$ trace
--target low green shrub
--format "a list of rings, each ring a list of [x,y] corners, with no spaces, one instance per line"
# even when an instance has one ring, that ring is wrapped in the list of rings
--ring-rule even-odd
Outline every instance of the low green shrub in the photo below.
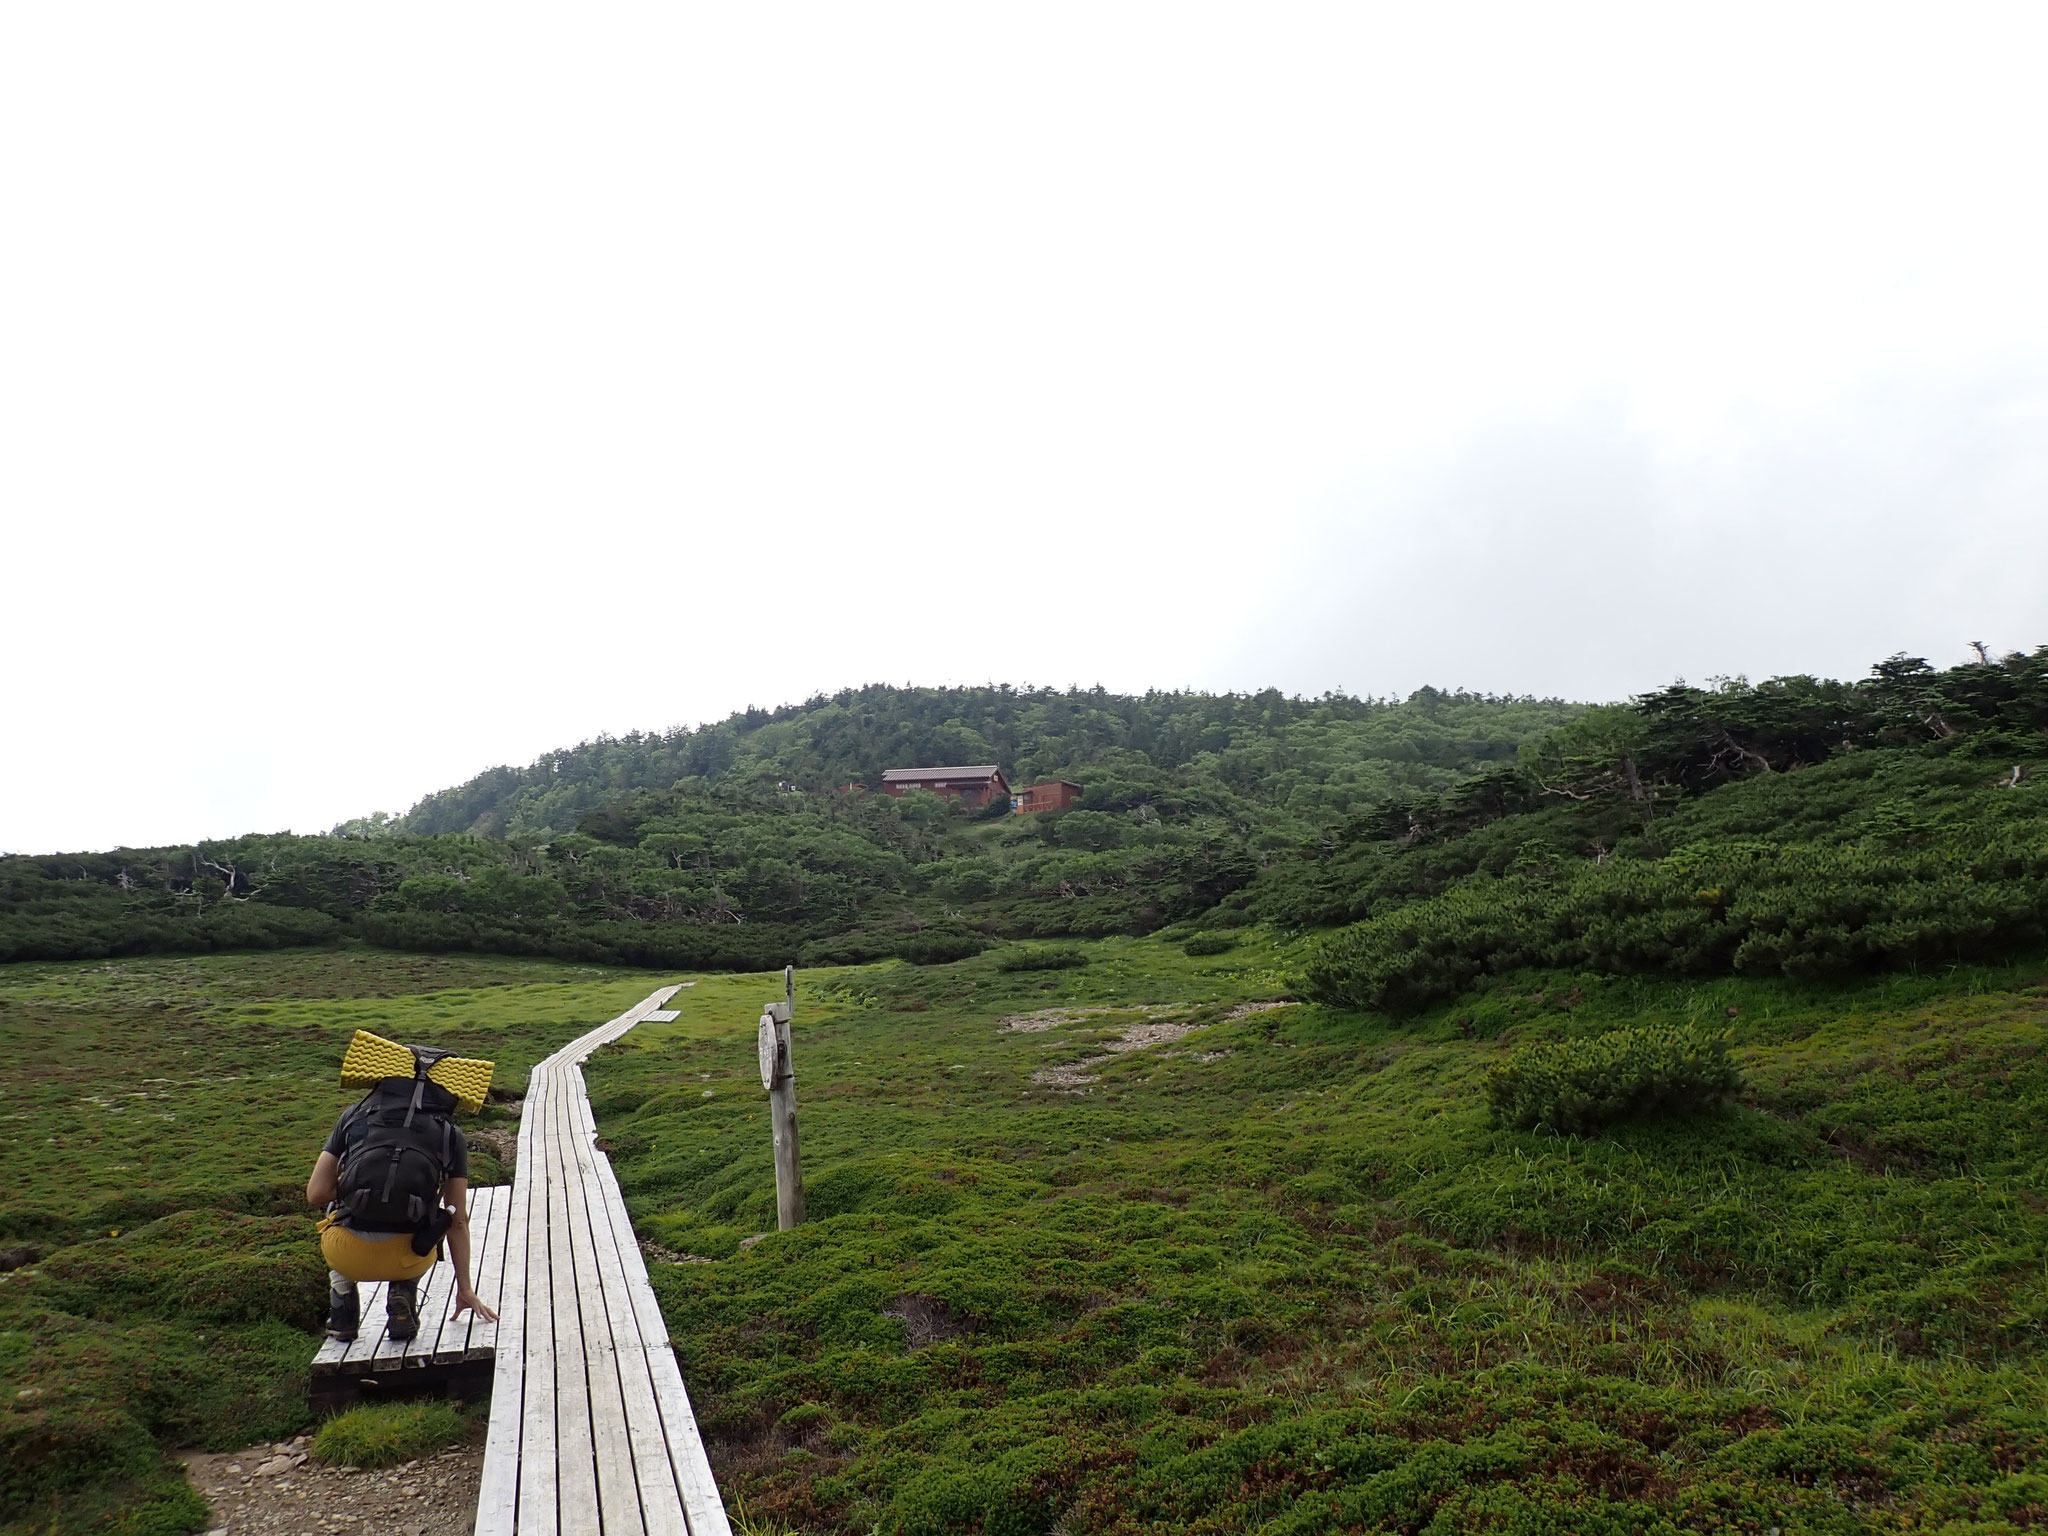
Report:
[[[1071,948],[1043,948],[1020,946],[1004,950],[995,961],[996,970],[1007,972],[1021,972],[1068,969],[1083,967],[1089,963],[1089,956],[1082,950]]]
[[[798,951],[796,962],[802,969],[859,965],[864,965],[892,957],[897,952],[898,935],[857,930],[851,933],[805,942]]]
[[[1495,1123],[1514,1129],[1547,1128],[1564,1134],[1584,1134],[1624,1119],[1687,1115],[1710,1108],[1741,1088],[1740,1072],[1727,1058],[1725,1040],[1693,1030],[1667,1026],[1615,1030],[1601,1035],[1526,1046],[1489,1073],[1486,1088]]]
[[[429,1402],[374,1404],[352,1409],[326,1421],[314,1435],[310,1453],[316,1459],[330,1464],[369,1468],[390,1466],[409,1461],[466,1440],[470,1426],[458,1410],[445,1402]]]
[[[938,933],[913,936],[897,942],[895,954],[916,965],[946,964],[973,957],[991,947],[989,940],[973,934]]]
[[[324,912],[283,907],[244,905],[217,907],[195,916],[135,910],[108,901],[45,912],[0,911],[0,963],[34,960],[91,959],[148,952],[166,953],[242,949],[268,949],[322,945],[338,938],[342,924]]]
[[[742,925],[509,919],[436,911],[371,911],[360,916],[352,927],[356,935],[381,948],[430,953],[470,952],[544,956],[595,964],[665,968],[748,971],[777,969],[795,959],[804,935],[796,926],[768,923]]]
[[[84,1317],[123,1318],[145,1313],[185,1322],[281,1322],[303,1329],[315,1328],[324,1309],[327,1280],[311,1222],[305,1217],[249,1217],[215,1209],[179,1211],[129,1231],[59,1249],[41,1263],[42,1292],[65,1310]]]
[[[1475,877],[1432,899],[1411,902],[1336,931],[1315,944],[1304,966],[1304,985],[1314,1001],[1402,1013],[1455,996],[1485,976],[1532,968],[1680,975],[1743,974],[1813,979],[1896,968],[2005,959],[2036,951],[2048,935],[2048,845],[2021,827],[1898,853],[1862,845],[1782,848],[1741,839],[1684,849],[1659,861],[1612,861],[1555,881],[1527,876]]]
[[[1196,934],[1182,945],[1183,953],[1191,957],[1202,957],[1223,954],[1236,946],[1236,937],[1224,933],[1208,932]]]

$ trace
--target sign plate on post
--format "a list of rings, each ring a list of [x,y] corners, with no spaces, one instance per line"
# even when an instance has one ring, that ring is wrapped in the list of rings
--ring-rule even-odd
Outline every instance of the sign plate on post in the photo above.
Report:
[[[776,1022],[772,1016],[764,1015],[760,1020],[757,1041],[757,1049],[762,1080],[764,1089],[772,1090],[775,1082],[778,1050]]]

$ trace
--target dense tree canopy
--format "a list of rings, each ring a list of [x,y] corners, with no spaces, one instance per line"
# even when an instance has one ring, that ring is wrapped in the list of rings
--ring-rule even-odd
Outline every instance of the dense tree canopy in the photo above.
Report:
[[[1405,701],[1229,695],[870,687],[776,711],[751,710],[700,730],[590,742],[428,797],[404,817],[360,817],[323,838],[251,837],[193,847],[0,861],[0,956],[79,956],[150,948],[317,941],[344,927],[381,942],[430,948],[479,947],[685,964],[773,963],[836,935],[835,955],[896,952],[930,930],[1065,934],[1141,930],[1207,909],[1325,824],[1398,794],[1427,794],[1514,759],[1522,745],[1578,713],[1566,703],[1422,690]],[[894,799],[876,792],[884,768],[995,761],[1018,783],[1060,775],[1086,786],[1080,808],[1027,818],[971,812],[924,793]]]

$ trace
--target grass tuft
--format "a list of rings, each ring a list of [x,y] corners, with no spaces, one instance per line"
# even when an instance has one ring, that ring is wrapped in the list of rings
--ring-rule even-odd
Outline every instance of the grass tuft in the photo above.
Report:
[[[996,970],[1010,973],[1072,969],[1085,966],[1090,962],[1087,953],[1075,947],[1051,947],[1017,946],[1003,950],[994,961]]]
[[[369,1405],[355,1408],[328,1420],[315,1434],[310,1451],[314,1458],[329,1464],[365,1468],[387,1467],[416,1459],[468,1439],[469,1424],[458,1410],[443,1401]]]
[[[1717,1105],[1741,1089],[1741,1075],[1728,1058],[1726,1040],[1693,1029],[1665,1027],[1616,1029],[1600,1035],[1526,1046],[1488,1073],[1487,1092],[1496,1125],[1519,1130],[1547,1129],[1580,1136],[1624,1120],[1691,1115]]]

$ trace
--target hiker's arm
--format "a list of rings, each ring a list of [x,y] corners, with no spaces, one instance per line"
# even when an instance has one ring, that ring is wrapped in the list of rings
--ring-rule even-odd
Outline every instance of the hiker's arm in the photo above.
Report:
[[[333,1153],[323,1150],[319,1155],[306,1187],[306,1198],[310,1204],[317,1207],[326,1205],[335,1199],[337,1193],[339,1160]]]
[[[492,1321],[497,1320],[497,1314],[477,1297],[471,1285],[469,1227],[467,1215],[467,1178],[449,1178],[444,1186],[443,1203],[452,1210],[452,1219],[446,1237],[457,1282],[456,1303],[451,1317],[458,1316],[465,1310],[473,1309],[478,1317]]]

